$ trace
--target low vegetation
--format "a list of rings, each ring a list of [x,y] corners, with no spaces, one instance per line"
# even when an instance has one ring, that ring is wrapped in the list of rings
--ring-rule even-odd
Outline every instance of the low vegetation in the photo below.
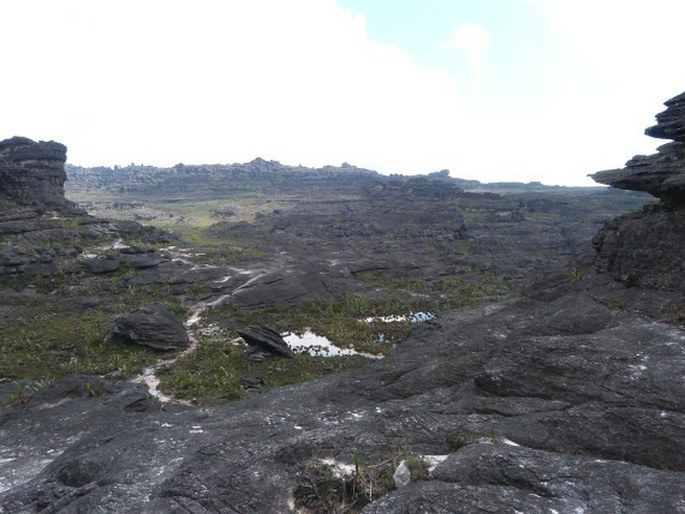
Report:
[[[141,372],[144,367],[154,363],[160,358],[160,354],[144,347],[109,344],[104,342],[112,318],[154,301],[169,303],[182,316],[187,315],[187,309],[163,288],[122,287],[118,285],[127,279],[127,271],[108,275],[109,291],[102,291],[101,285],[80,275],[60,274],[49,277],[24,277],[12,280],[12,288],[7,287],[3,305],[0,321],[0,384],[9,382],[22,383],[19,393],[5,399],[5,403],[27,399],[38,389],[58,379],[77,374],[109,375],[125,378]],[[10,279],[4,277],[1,286]]]
[[[126,377],[141,371],[143,367],[157,360],[157,354],[142,347],[111,345],[104,344],[108,319],[119,309],[87,308],[66,305],[57,299],[51,302],[42,301],[35,303],[30,299],[25,301],[23,308],[32,311],[32,316],[16,316],[0,321],[0,333],[4,334],[0,342],[0,375],[3,381],[23,381],[28,384],[25,392],[50,383],[56,379],[79,374],[96,374],[101,375],[116,372],[118,376]]]
[[[369,361],[361,356],[315,357],[300,353],[291,358],[269,355],[261,362],[248,361],[244,345],[238,345],[225,338],[206,338],[201,341],[196,349],[182,358],[170,369],[159,374],[161,390],[179,399],[200,403],[213,403],[245,397],[251,391],[262,391],[277,387],[314,379],[332,373],[356,368],[364,365]]]
[[[363,463],[363,457],[355,450],[352,456],[352,464],[348,466],[327,462],[314,458],[309,460],[299,478],[294,490],[295,506],[314,512],[347,513],[351,514],[361,512],[364,506],[387,493],[395,487],[393,475],[403,461],[409,470],[412,481],[429,480],[428,465],[421,455],[415,453],[407,448],[401,447],[392,451],[389,458],[370,464]]]

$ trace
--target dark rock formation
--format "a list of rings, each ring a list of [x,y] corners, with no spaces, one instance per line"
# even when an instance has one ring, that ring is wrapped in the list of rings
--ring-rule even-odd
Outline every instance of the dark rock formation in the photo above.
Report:
[[[451,512],[456,513],[491,512],[562,513],[585,512],[629,512],[633,513],[670,512],[674,505],[671,498],[674,490],[682,489],[678,476],[652,468],[626,465],[621,462],[574,455],[560,455],[543,451],[499,444],[472,444],[460,450],[438,465],[432,474],[434,481],[414,484],[410,490],[401,490],[390,494],[364,509],[365,514],[378,513]],[[509,508],[503,511],[503,504]]]
[[[656,154],[649,156],[637,155],[627,162],[625,168],[603,171],[590,175],[595,181],[623,189],[645,191],[674,205],[680,205],[685,204],[685,92],[665,102],[667,109],[663,112],[657,115],[658,124],[646,130],[646,134],[654,137],[674,140],[674,142],[661,146]]]
[[[27,206],[56,210],[72,211],[75,207],[73,203],[66,200],[64,196],[64,184],[67,178],[64,166],[66,159],[66,147],[60,143],[52,142],[35,142],[27,138],[19,137],[14,137],[0,142],[0,196],[17,204]]]
[[[645,208],[643,212],[625,215],[607,223],[593,239],[593,243],[602,260],[598,264],[601,270],[610,272],[614,278],[627,285],[648,287],[680,292],[685,290],[685,201],[685,92],[666,102],[667,110],[657,116],[658,124],[645,132],[654,137],[671,138],[676,140],[659,148],[659,153],[651,156],[638,156],[629,161],[624,169],[604,171],[591,175],[596,181],[619,188],[646,191],[661,199],[661,205]]]
[[[255,346],[267,351],[290,357],[294,356],[288,345],[283,339],[277,331],[265,326],[251,326],[240,330],[239,329],[238,333],[248,345]]]
[[[164,261],[157,255],[132,255],[121,258],[114,254],[101,255],[102,249],[113,245],[106,242],[109,236],[112,243],[124,238],[153,243],[169,242],[175,238],[168,232],[129,221],[114,222],[90,216],[64,197],[66,146],[55,142],[35,142],[27,138],[15,137],[0,142],[0,275],[52,276],[59,271],[96,273],[109,273],[125,265],[138,269],[154,267]],[[97,259],[78,259],[87,246],[98,255]]]
[[[627,285],[648,287],[677,292],[685,291],[685,209],[674,210],[654,207],[643,212],[625,215],[607,223],[594,238],[593,242],[601,259],[598,263],[599,268],[610,273],[617,280]]]
[[[189,343],[188,334],[176,313],[168,306],[161,304],[152,304],[135,310],[125,316],[119,317],[113,320],[113,328],[106,338],[106,343],[137,344],[147,346],[157,350],[168,351],[186,348]]]
[[[656,118],[658,122],[657,125],[650,127],[645,130],[646,134],[652,137],[672,140],[680,142],[685,142],[685,92],[668,100],[664,104],[668,107],[664,112],[657,114]]]

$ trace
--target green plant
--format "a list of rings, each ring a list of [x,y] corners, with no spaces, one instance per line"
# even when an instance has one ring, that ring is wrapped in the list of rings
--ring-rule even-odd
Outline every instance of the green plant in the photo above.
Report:
[[[449,447],[450,451],[454,452],[465,446],[478,442],[481,438],[481,436],[475,433],[471,432],[462,432],[454,437],[449,443]]]
[[[583,274],[583,270],[582,269],[578,267],[574,267],[571,272],[570,276],[573,281],[578,281],[582,278]]]
[[[362,366],[369,362],[365,358],[357,356],[323,357],[315,357],[304,354],[298,354],[291,358],[268,356],[261,362],[254,362],[247,359],[245,347],[237,346],[224,337],[210,337],[201,339],[196,349],[178,360],[172,368],[160,375],[160,390],[177,398],[211,404],[242,398],[246,393],[246,381],[256,380],[262,382],[261,391],[314,379],[331,373],[344,371]]]

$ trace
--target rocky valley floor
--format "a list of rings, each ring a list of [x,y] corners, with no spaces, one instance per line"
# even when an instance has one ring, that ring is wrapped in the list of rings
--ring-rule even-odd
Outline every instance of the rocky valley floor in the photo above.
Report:
[[[241,166],[122,170],[118,177],[104,170],[71,169],[67,189],[80,208],[60,195],[61,145],[16,139],[0,144],[2,262],[0,268],[0,512],[150,512],[227,512],[504,513],[685,512],[685,304],[682,284],[683,214],[673,185],[666,194],[647,188],[661,203],[621,190],[566,190],[517,185],[491,187],[458,181],[440,173],[421,178],[384,177],[356,168],[295,169],[259,160]],[[330,358],[298,351],[292,357],[246,347],[237,334],[248,326],[271,326],[277,333],[314,331],[354,354]],[[112,334],[135,338],[145,331],[127,324],[164,304],[169,328],[177,318],[182,336],[170,335],[166,347],[116,342]],[[18,200],[17,180],[48,193]],[[418,311],[431,315],[410,320]]]

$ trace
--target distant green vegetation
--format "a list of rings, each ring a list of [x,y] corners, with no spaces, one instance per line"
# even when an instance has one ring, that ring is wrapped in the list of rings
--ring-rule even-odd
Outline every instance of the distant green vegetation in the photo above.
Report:
[[[207,228],[189,223],[180,223],[173,226],[172,232],[176,234],[180,240],[178,244],[182,247],[191,247],[195,254],[194,261],[198,264],[227,264],[238,261],[256,259],[263,256],[264,252],[260,249],[232,239],[218,237],[209,233]]]
[[[511,292],[508,285],[501,279],[481,273],[469,280],[456,277],[446,277],[428,281],[420,278],[395,276],[377,272],[368,272],[358,275],[357,278],[388,290],[393,291],[397,294],[404,292],[425,293],[442,293],[441,297],[429,305],[425,301],[413,310],[429,309],[438,310],[470,305],[478,305],[490,299],[508,296]]]
[[[178,245],[192,248],[194,252],[200,254],[195,261],[199,264],[225,264],[237,261],[255,259],[264,255],[263,249],[264,241],[245,241],[230,234],[218,234],[210,231],[213,224],[227,219],[221,213],[222,209],[230,208],[235,214],[229,218],[231,222],[251,221],[259,214],[264,195],[258,190],[237,192],[234,197],[198,199],[189,194],[187,198],[159,198],[153,195],[138,199],[137,193],[122,193],[118,194],[107,191],[72,192],[69,199],[79,202],[92,202],[91,213],[96,215],[114,219],[138,219],[142,222],[170,231],[180,239]]]

